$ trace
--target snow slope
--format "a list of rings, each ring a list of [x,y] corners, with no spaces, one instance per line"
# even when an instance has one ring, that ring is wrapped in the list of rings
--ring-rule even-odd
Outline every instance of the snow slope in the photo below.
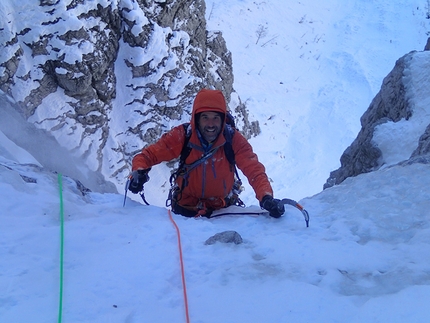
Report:
[[[254,2],[246,1],[216,2],[209,20],[223,28],[234,59],[236,79],[235,86],[256,118],[267,116],[260,136],[251,140],[266,166],[278,196],[298,199],[310,213],[310,227],[306,228],[301,213],[290,206],[280,220],[264,216],[228,216],[211,219],[189,219],[173,215],[181,234],[190,321],[202,323],[275,322],[428,322],[430,294],[430,241],[429,222],[430,194],[427,188],[430,177],[429,166],[425,164],[394,165],[407,157],[388,143],[416,143],[422,124],[429,124],[428,101],[429,80],[422,66],[428,66],[428,53],[418,53],[411,62],[410,71],[414,76],[406,86],[414,94],[416,118],[411,118],[406,130],[404,121],[379,127],[377,141],[382,147],[387,167],[379,171],[348,179],[342,184],[321,192],[316,188],[322,185],[333,164],[358,131],[358,120],[396,59],[412,49],[422,49],[425,39],[414,39],[410,30],[426,30],[422,18],[424,1],[328,2],[313,5],[311,1],[289,2]],[[63,176],[64,230],[63,322],[186,322],[176,231],[164,207],[145,206],[128,198],[124,208],[122,194],[83,193],[71,177]],[[53,160],[47,167],[45,156],[54,156],[50,138],[35,132],[36,142],[29,136],[17,136],[4,120],[15,120],[3,110],[0,130],[0,323],[51,322],[58,319],[60,290],[60,201],[58,173],[73,167],[70,159]],[[296,54],[306,37],[313,53],[322,55],[317,59],[304,49],[302,58],[280,45],[262,43],[284,30],[296,42],[288,41]],[[225,244],[203,245],[208,237],[226,230],[237,230],[245,241],[240,245]],[[256,45],[255,30],[270,18],[279,25]],[[273,55],[279,55],[282,47],[286,53],[281,60],[292,72],[287,71],[263,54],[269,44]],[[150,185],[157,181],[155,173],[145,188],[162,202],[166,195]],[[234,32],[239,36],[248,32],[249,56],[240,56],[239,48],[245,48],[243,37],[232,38]],[[249,206],[256,203],[248,189],[244,194]],[[317,69],[315,64],[324,60],[332,62]],[[281,27],[289,22],[298,25],[298,29]],[[326,41],[311,41],[322,32]],[[334,43],[345,48],[333,51]],[[349,30],[348,38],[338,38]],[[317,50],[315,43],[326,44]],[[279,102],[289,104],[286,110]],[[208,1],[208,16],[212,7]]]
[[[430,192],[426,189],[430,176],[429,165],[415,164],[408,166],[398,166],[348,179],[344,183],[301,201],[311,216],[310,228],[306,228],[301,213],[289,206],[284,217],[276,219],[265,216],[228,216],[211,219],[190,219],[173,215],[181,233],[190,322],[387,322],[427,322],[430,312],[427,305],[430,300],[430,228],[429,224]],[[116,194],[89,193],[83,197],[72,179],[63,177],[64,219],[64,276],[62,316],[64,322],[186,322],[176,231],[165,208],[145,206],[129,199],[122,208],[123,196]],[[22,151],[15,146],[16,155],[11,159],[0,156],[0,220],[1,226],[0,249],[0,317],[2,322],[52,322],[58,317],[60,276],[60,201],[58,175],[34,165],[16,163]],[[240,232],[244,242],[238,245],[218,243],[211,245],[203,244],[211,235],[228,230]],[[1,134],[0,147],[13,147],[13,143]]]

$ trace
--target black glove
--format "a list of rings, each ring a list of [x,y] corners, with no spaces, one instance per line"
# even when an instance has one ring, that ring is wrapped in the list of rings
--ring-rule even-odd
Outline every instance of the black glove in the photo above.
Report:
[[[143,191],[143,185],[149,180],[149,176],[148,174],[150,169],[141,170],[143,169],[139,170],[133,171],[130,177],[129,187],[128,188],[131,192],[135,194],[140,192]]]
[[[284,205],[280,203],[280,199],[275,199],[271,196],[269,195],[265,195],[260,203],[260,206],[268,211],[269,211],[271,217],[278,218],[282,216],[280,215],[283,215],[285,211]]]

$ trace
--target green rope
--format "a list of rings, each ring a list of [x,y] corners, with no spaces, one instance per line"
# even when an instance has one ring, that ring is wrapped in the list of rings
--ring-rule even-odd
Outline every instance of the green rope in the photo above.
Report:
[[[62,193],[63,189],[62,180],[62,176],[59,172],[58,175],[58,179],[60,199],[60,224],[61,222],[60,229],[60,283],[59,302],[58,323],[62,323],[62,313],[63,291],[63,275],[64,243],[64,216],[63,195]]]

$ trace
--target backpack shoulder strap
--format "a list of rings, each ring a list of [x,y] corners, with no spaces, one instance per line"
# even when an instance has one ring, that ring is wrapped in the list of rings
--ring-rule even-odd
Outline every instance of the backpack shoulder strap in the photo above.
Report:
[[[188,146],[189,141],[191,136],[191,128],[190,123],[185,123],[181,125],[183,126],[185,135],[184,142],[179,158],[179,163],[177,169],[171,174],[170,179],[170,184],[173,185],[174,181],[179,173],[182,169],[185,163],[186,158],[188,157],[190,153],[192,148]]]
[[[226,124],[224,131],[224,136],[226,140],[226,141],[224,145],[224,150],[226,157],[234,171],[236,176],[236,180],[241,187],[242,183],[236,165],[235,158],[235,154],[232,145],[233,137],[236,131],[235,127],[229,124]]]
[[[232,145],[233,136],[234,136],[236,130],[230,124],[226,124],[224,130],[224,136],[226,141],[224,145],[224,149],[225,153],[227,159],[231,165],[235,165],[235,158],[234,151]]]
[[[191,151],[192,148],[188,146],[189,141],[191,136],[191,128],[190,123],[185,123],[181,125],[184,127],[185,134],[184,143],[181,152],[180,156],[180,160],[179,165],[180,165],[184,164]]]

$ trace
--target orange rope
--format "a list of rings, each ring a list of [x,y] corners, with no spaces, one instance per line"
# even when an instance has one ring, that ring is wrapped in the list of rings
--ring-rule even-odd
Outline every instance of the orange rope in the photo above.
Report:
[[[168,211],[169,217],[175,228],[177,232],[178,242],[179,254],[180,258],[181,272],[183,288],[184,303],[185,307],[186,321],[188,323],[190,322],[189,316],[188,303],[186,286],[185,277],[184,264],[183,260],[182,251],[181,240],[179,227],[177,225],[172,216],[170,209]]]

